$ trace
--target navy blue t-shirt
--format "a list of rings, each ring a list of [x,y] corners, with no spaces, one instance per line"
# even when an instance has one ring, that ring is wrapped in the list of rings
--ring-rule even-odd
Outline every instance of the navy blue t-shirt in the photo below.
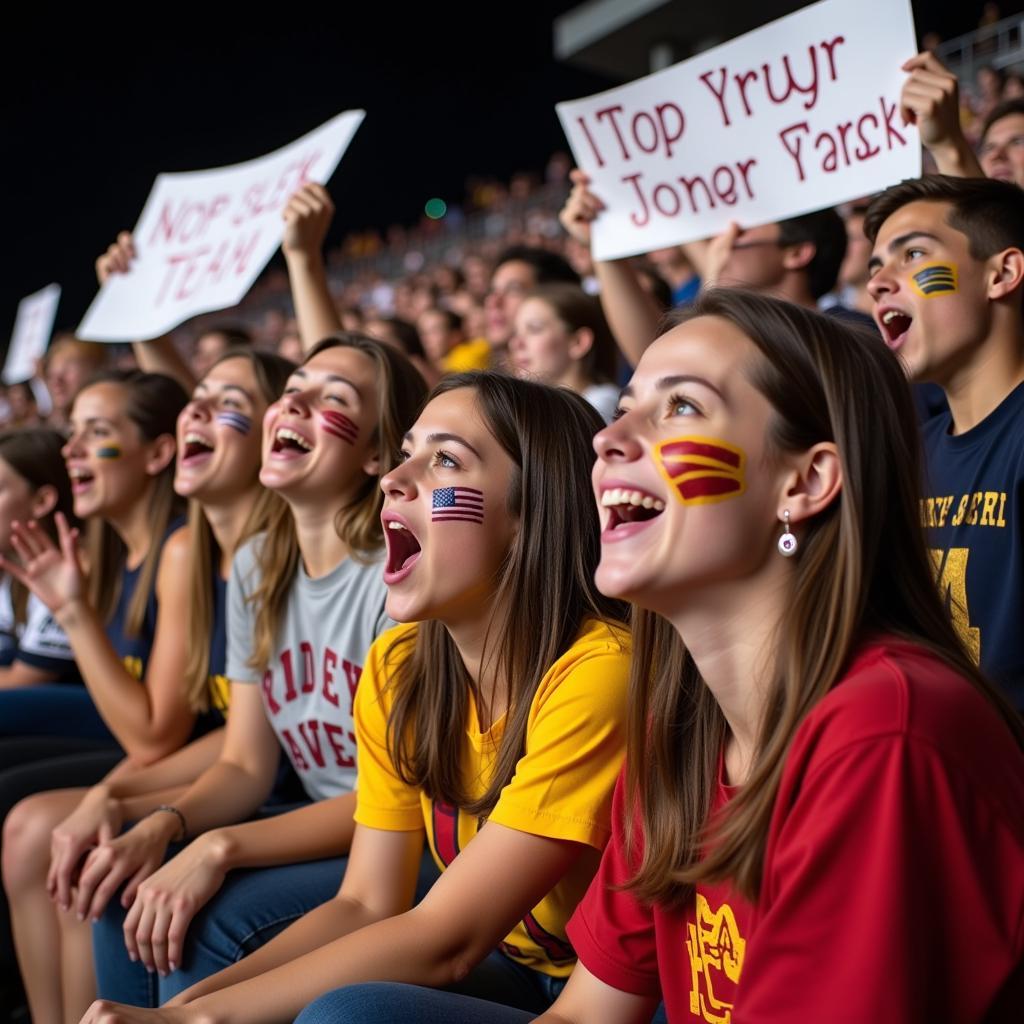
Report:
[[[947,411],[926,422],[922,428],[926,461],[926,474],[922,514],[936,576],[960,638],[987,675],[1002,687],[1017,708],[1024,711],[1024,384],[1020,385],[982,422],[963,434],[951,436],[951,414]]]

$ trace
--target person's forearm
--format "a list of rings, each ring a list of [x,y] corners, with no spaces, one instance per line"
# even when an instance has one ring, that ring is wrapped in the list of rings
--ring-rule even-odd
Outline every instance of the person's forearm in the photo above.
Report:
[[[162,722],[156,720],[147,687],[131,676],[110,643],[95,612],[87,602],[79,600],[64,606],[56,616],[72,647],[81,675],[102,718],[125,751],[137,764],[149,765],[179,748],[192,723],[187,715],[178,716],[178,720]]]
[[[188,393],[191,393],[197,382],[194,374],[179,352],[169,335],[148,341],[132,343],[132,349],[140,369],[150,373],[161,373],[178,381]]]
[[[337,987],[368,981],[391,981],[439,988],[455,982],[462,968],[469,967],[463,950],[448,937],[439,937],[436,930],[418,929],[413,922],[416,910],[368,925],[355,933],[325,941],[324,934],[335,920],[346,920],[327,913],[318,916],[316,931],[302,937],[307,941],[320,934],[318,947],[276,968],[250,964],[247,980],[234,982],[206,996],[191,997],[187,1005],[216,1021],[273,1024],[289,1022],[311,1001]],[[214,977],[221,979],[255,958],[258,953]]]
[[[0,667],[0,689],[14,689],[32,686],[54,681],[54,674],[19,661],[14,661],[9,665]]]
[[[216,761],[222,748],[225,729],[221,727],[207,733],[155,763],[115,778],[110,775],[99,784],[110,798],[123,800],[177,787],[187,787]]]
[[[323,801],[284,814],[216,829],[210,836],[211,847],[220,866],[226,870],[262,867],[341,856],[349,852],[354,829],[355,794],[346,795]]]
[[[646,349],[656,339],[662,315],[654,299],[645,291],[628,260],[595,261],[594,266],[600,289],[600,299],[606,318],[622,352],[629,363],[635,366]]]
[[[257,977],[263,973],[291,963],[301,956],[325,946],[333,941],[376,922],[377,918],[365,907],[354,901],[337,896],[308,913],[259,949],[231,966],[198,982],[175,998],[172,1005],[188,1005],[204,996],[226,990]]]
[[[286,262],[299,332],[303,350],[307,351],[321,340],[341,330],[341,322],[330,293],[323,260],[320,254],[286,252]]]
[[[978,178],[985,177],[984,173],[972,148],[966,139],[962,136],[957,140],[951,141],[945,145],[929,147],[939,173],[955,177]]]
[[[216,762],[195,781],[178,799],[175,804],[186,820],[189,835],[196,835],[245,820],[260,806],[270,793],[273,783],[273,772],[251,772],[234,763],[222,760]]]

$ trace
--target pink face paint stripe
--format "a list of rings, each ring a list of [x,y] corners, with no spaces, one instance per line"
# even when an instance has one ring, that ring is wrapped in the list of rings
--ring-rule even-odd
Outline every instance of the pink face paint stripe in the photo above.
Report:
[[[331,410],[326,410],[321,413],[325,431],[353,445],[358,437],[358,426],[344,414]]]
[[[225,410],[216,414],[215,418],[216,422],[229,426],[241,434],[246,435],[250,432],[252,425],[252,420],[247,416],[242,413],[231,410]]]

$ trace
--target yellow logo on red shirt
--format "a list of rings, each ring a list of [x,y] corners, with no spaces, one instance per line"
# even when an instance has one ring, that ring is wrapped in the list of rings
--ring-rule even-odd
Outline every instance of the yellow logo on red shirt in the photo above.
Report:
[[[689,954],[691,973],[690,1012],[710,1024],[730,1024],[732,1011],[731,991],[739,981],[745,954],[746,941],[741,936],[732,908],[724,903],[713,913],[705,897],[697,892],[695,922],[688,925],[687,950]]]

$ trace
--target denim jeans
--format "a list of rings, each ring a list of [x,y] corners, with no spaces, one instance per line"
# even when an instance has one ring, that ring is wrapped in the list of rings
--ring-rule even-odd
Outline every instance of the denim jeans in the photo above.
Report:
[[[113,746],[116,742],[97,710],[85,685],[70,683],[48,683],[0,691],[0,736],[32,736],[71,737],[106,741]]]
[[[200,911],[189,925],[180,968],[165,977],[129,960],[124,942],[123,925],[126,914],[115,896],[92,929],[98,996],[134,1006],[156,1007],[197,982],[224,969],[265,944],[301,916],[337,894],[348,857],[343,857],[269,868],[231,871],[217,895]]]
[[[444,990],[394,983],[371,983],[351,985],[329,992],[306,1007],[296,1020],[296,1024],[346,1024],[351,1021],[372,1024],[449,1024],[518,1024],[533,1020],[548,1009],[564,986],[566,979],[557,979],[529,969],[495,950],[460,983]]]
[[[123,938],[123,924],[126,913],[115,896],[92,930],[98,997],[136,1006],[157,1007],[202,979],[228,967],[268,942],[293,922],[337,894],[348,858],[341,857],[261,869],[231,871],[217,894],[189,924],[180,968],[165,977],[149,972],[141,963],[129,961]],[[415,900],[420,901],[439,875],[428,852],[422,858]],[[168,859],[182,848],[174,845],[168,851]]]

